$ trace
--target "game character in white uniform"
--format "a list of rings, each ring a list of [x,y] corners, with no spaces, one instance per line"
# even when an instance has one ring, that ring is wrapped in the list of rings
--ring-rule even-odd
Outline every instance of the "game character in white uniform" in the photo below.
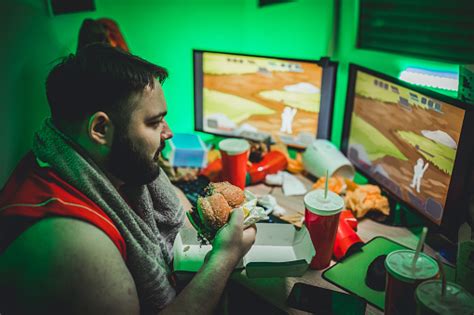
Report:
[[[281,115],[282,122],[280,131],[292,134],[292,124],[295,114],[296,116],[297,109],[286,106],[283,111]]]
[[[410,185],[411,189],[416,187],[416,191],[420,194],[420,187],[422,178],[429,165],[428,161],[426,164],[425,164],[422,158],[419,158],[413,169],[414,171],[412,182]]]

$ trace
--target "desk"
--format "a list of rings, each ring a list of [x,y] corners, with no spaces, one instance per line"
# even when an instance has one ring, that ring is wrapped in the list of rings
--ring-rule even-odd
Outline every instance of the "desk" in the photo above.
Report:
[[[318,271],[309,269],[302,277],[280,278],[268,278],[250,279],[245,276],[245,270],[241,273],[232,275],[232,279],[243,285],[266,300],[284,310],[290,314],[308,314],[306,313],[286,306],[286,300],[295,282],[302,282],[337,291],[345,292],[322,278],[323,270]],[[359,222],[358,229],[358,234],[363,241],[366,242],[377,236],[384,236],[388,238],[396,240],[397,242],[410,248],[415,249],[418,241],[418,237],[405,228],[383,225],[369,219],[364,219]],[[304,210],[303,196],[297,196],[285,197],[280,187],[271,188],[263,184],[253,186],[245,188],[257,195],[263,195],[271,193],[277,200],[279,204],[287,210],[289,214]],[[383,312],[368,304],[366,310],[366,314],[383,314]],[[308,189],[313,183],[308,179],[299,175],[299,178]],[[423,251],[429,255],[434,256],[435,252],[426,245]],[[331,266],[336,263],[332,260]]]

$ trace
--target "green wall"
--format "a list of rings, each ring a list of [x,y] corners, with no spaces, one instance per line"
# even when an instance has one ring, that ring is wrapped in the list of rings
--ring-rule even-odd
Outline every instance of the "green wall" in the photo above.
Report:
[[[358,0],[340,0],[340,12],[336,42],[334,52],[334,58],[339,61],[339,65],[336,90],[335,107],[333,126],[332,140],[335,144],[340,145],[347,87],[349,63],[354,63],[386,74],[398,78],[401,71],[408,67],[420,67],[440,71],[447,71],[458,72],[458,65],[448,63],[439,61],[426,60],[408,56],[403,56],[384,52],[358,49],[356,48],[357,36],[358,14]],[[454,93],[447,92],[437,91],[456,97]]]
[[[45,0],[4,0],[0,2],[2,48],[0,52],[1,83],[0,130],[0,188],[18,161],[29,150],[34,132],[49,113],[44,90],[44,81],[54,59],[75,51],[78,30],[84,18],[110,17],[118,22],[132,52],[167,68],[171,74],[164,87],[169,109],[168,121],[175,132],[188,132],[193,130],[193,100],[192,49],[202,49],[308,59],[317,59],[328,55],[340,61],[337,85],[333,134],[333,142],[339,145],[340,139],[347,81],[348,62],[352,62],[396,76],[407,65],[425,65],[444,70],[456,70],[455,66],[378,52],[360,50],[355,48],[357,0],[341,0],[340,22],[338,36],[334,36],[334,0],[301,0],[259,8],[256,0],[96,0],[96,11],[56,16],[49,15]]]
[[[96,0],[96,11],[55,16],[49,14],[45,0],[3,0],[0,5],[2,19],[1,38],[2,46],[0,62],[2,79],[1,92],[2,100],[0,122],[1,147],[0,166],[0,186],[2,186],[19,159],[29,150],[34,132],[39,126],[42,120],[49,115],[44,88],[44,81],[54,59],[75,51],[78,30],[84,18],[110,17],[118,22],[133,53],[168,68],[170,76],[164,87],[165,93],[170,111],[168,120],[174,131],[184,132],[193,130],[193,104],[192,49],[204,49],[310,59],[318,59],[327,53],[328,43],[331,36],[333,10],[332,1],[314,0],[299,0],[295,2],[259,8],[256,0],[154,0],[145,1]]]

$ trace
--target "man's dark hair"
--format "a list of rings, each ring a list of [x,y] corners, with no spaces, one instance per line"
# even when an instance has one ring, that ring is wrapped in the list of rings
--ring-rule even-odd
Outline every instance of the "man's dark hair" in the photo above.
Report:
[[[59,127],[71,123],[79,122],[98,111],[104,111],[119,123],[127,123],[129,115],[132,110],[130,103],[132,97],[142,92],[146,86],[154,87],[154,78],[163,84],[168,75],[167,70],[133,55],[105,44],[93,44],[83,48],[75,55],[70,55],[61,60],[49,73],[46,83],[46,92],[53,120]]]

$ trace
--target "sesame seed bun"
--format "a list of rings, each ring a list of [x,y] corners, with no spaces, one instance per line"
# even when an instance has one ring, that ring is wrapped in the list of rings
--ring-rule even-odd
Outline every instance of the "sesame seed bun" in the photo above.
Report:
[[[198,199],[197,206],[198,213],[204,225],[208,228],[212,230],[217,230],[224,225],[227,221],[230,213],[232,209],[227,202],[222,194],[218,193],[213,194],[213,195],[205,197],[206,198],[201,197]]]
[[[228,203],[231,208],[235,208],[241,205],[245,200],[245,195],[243,191],[238,187],[233,185],[228,182],[220,182],[218,183],[211,183],[209,186],[209,190],[214,193],[218,193],[222,194]]]

